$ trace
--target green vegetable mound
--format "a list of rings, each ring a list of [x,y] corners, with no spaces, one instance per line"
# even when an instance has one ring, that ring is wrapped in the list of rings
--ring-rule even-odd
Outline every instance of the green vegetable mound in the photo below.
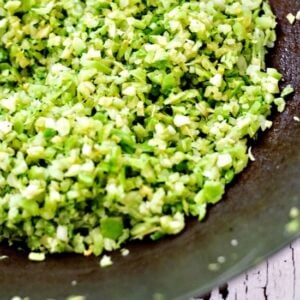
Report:
[[[176,234],[183,230],[186,216],[194,216],[201,220],[205,215],[207,205],[216,203],[221,199],[226,184],[248,164],[247,139],[255,137],[258,131],[267,129],[273,124],[267,118],[274,103],[282,112],[285,101],[279,94],[278,82],[282,76],[274,69],[264,67],[266,48],[274,46],[276,22],[268,4],[261,0],[203,0],[195,1],[173,0],[88,0],[84,1],[76,0],[0,0],[0,238],[11,243],[24,242],[33,251],[91,253],[96,255],[119,248],[126,240],[143,238],[148,235],[154,240],[168,234]]]

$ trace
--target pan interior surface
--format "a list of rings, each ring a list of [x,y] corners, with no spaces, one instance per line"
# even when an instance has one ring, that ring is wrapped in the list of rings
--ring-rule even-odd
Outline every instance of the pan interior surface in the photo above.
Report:
[[[82,295],[89,299],[186,299],[190,296],[199,295],[245,270],[296,237],[297,232],[287,232],[286,225],[290,220],[289,214],[291,207],[300,207],[300,138],[300,124],[294,117],[300,117],[300,21],[291,26],[285,16],[291,12],[295,14],[300,8],[300,0],[270,0],[274,12],[278,18],[278,39],[275,47],[269,54],[269,65],[278,69],[284,76],[283,86],[291,82],[296,92],[288,98],[286,110],[281,114],[274,115],[273,119],[274,125],[272,129],[260,136],[259,140],[252,146],[255,159],[228,189],[223,200],[210,209],[208,217],[200,223],[192,219],[183,233],[179,236],[166,238],[158,242],[140,241],[127,244],[131,254],[123,258],[118,252],[113,254],[114,265],[103,270],[99,266],[99,258],[78,256],[69,254],[49,256],[46,261],[37,264],[29,261],[26,253],[4,245],[0,247],[0,255],[7,255],[8,259],[0,260],[0,299],[9,299],[16,295],[33,299],[64,299],[70,295]],[[222,255],[226,261],[220,265],[216,260]]]

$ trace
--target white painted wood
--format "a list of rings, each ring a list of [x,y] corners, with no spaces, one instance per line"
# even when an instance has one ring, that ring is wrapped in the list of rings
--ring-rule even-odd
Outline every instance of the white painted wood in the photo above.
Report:
[[[214,289],[216,290],[213,290],[211,294],[211,298],[213,298],[215,300],[223,300],[223,298],[221,294],[220,294],[218,289]]]
[[[254,268],[250,270],[229,282],[227,287],[228,295],[223,297],[218,288],[212,291],[210,297],[205,298],[211,300],[300,300],[300,238],[281,251]]]
[[[246,274],[243,274],[238,277],[232,280],[230,284],[228,284],[228,295],[226,298],[229,300],[236,300],[238,296],[240,297],[244,297],[246,300],[246,284],[245,286],[246,278]],[[221,299],[223,300],[225,298]]]
[[[268,261],[267,283],[266,288],[266,293],[269,299],[279,300],[286,299],[295,299],[295,281],[296,279],[294,275],[295,267],[293,261],[293,249],[289,246],[283,250]]]
[[[290,245],[292,246],[294,253],[294,257],[295,275],[295,300],[299,300],[300,298],[300,239],[297,240]]]
[[[268,261],[265,261],[257,267],[247,272],[245,276],[246,278],[245,284],[246,286],[246,299],[265,300],[266,296],[266,287],[268,283],[268,279],[267,275],[268,269]]]

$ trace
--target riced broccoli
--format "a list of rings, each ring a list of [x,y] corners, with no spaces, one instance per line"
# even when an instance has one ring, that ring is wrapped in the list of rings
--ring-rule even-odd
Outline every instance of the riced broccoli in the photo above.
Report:
[[[177,234],[184,228],[186,215],[204,219],[207,205],[220,201],[227,183],[248,164],[248,138],[254,138],[258,131],[271,127],[272,122],[267,119],[274,104],[281,112],[284,108],[284,100],[277,85],[282,76],[274,69],[265,67],[266,49],[274,46],[276,21],[268,3],[261,0],[203,0],[195,1],[173,0],[103,0],[99,1],[89,0],[38,0],[8,1],[0,0],[0,239],[11,242],[24,241],[31,250],[33,259],[42,260],[47,252],[72,252],[96,255],[119,248],[126,240],[149,237],[155,240],[170,234]],[[101,264],[111,264],[108,259]]]

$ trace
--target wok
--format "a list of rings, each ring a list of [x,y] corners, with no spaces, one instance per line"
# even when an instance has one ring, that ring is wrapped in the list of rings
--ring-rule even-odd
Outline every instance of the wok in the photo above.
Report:
[[[280,115],[275,113],[273,118],[274,124],[273,128],[260,136],[259,140],[253,144],[253,153],[256,158],[228,189],[223,201],[211,208],[205,221],[200,223],[195,220],[190,220],[184,232],[178,236],[166,238],[157,242],[144,241],[132,242],[127,245],[131,254],[124,258],[118,253],[113,253],[114,266],[104,269],[99,268],[99,257],[86,257],[70,254],[48,256],[45,262],[35,263],[28,261],[26,252],[4,245],[0,246],[0,255],[8,255],[9,258],[0,261],[0,299],[9,299],[16,295],[33,299],[65,299],[70,295],[83,295],[88,299],[187,299],[192,296],[199,295],[224,282],[255,264],[296,237],[297,233],[287,233],[285,225],[290,221],[289,214],[291,207],[300,206],[300,123],[294,120],[293,116],[300,116],[300,22],[290,25],[285,16],[290,12],[296,13],[300,8],[300,0],[270,0],[271,4],[278,19],[278,40],[274,49],[270,52],[268,65],[278,68],[284,76],[283,86],[290,82],[294,87],[296,92],[288,98],[286,110]],[[212,265],[222,255],[226,260],[224,264]],[[238,244],[232,245],[231,240],[236,240]]]

